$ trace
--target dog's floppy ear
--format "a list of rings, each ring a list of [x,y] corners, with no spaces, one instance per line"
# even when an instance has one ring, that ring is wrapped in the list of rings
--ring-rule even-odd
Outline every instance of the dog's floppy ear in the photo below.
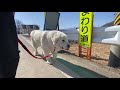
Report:
[[[59,35],[55,34],[56,35],[53,35],[52,41],[54,45],[58,42],[59,38]]]

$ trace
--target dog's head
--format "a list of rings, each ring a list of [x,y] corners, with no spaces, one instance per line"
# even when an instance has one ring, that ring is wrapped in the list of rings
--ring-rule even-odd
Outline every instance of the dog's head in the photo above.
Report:
[[[53,45],[55,45],[57,51],[64,50],[68,50],[70,48],[70,44],[69,44],[67,35],[62,32],[58,31],[57,31],[56,35],[55,33],[52,39]]]

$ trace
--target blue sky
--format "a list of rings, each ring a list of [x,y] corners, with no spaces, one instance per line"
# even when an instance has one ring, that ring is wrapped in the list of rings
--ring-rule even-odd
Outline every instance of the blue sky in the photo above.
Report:
[[[44,23],[44,12],[16,12],[15,16],[16,17],[14,18],[19,20],[25,24],[29,25],[30,24],[35,24],[40,26],[40,29],[43,29]],[[60,12],[60,22],[59,26],[60,24],[60,29],[67,28],[78,27],[79,25],[79,12]],[[94,26],[101,26],[105,24],[106,23],[110,22],[114,20],[114,13],[116,12],[94,12]]]

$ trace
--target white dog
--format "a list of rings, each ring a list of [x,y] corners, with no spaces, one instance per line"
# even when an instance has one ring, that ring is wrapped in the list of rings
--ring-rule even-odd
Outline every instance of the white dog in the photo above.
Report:
[[[68,41],[67,35],[62,32],[54,30],[52,31],[47,31],[33,30],[30,35],[31,37],[31,39],[33,46],[35,49],[34,55],[38,55],[38,51],[37,48],[40,47],[41,47],[42,51],[43,49],[42,54],[45,56],[49,55],[49,53],[52,53],[53,55],[52,59],[51,57],[47,58],[46,57],[47,63],[52,64],[52,60],[55,59],[56,59],[57,55],[57,52],[61,50],[68,50],[70,47],[70,45]]]

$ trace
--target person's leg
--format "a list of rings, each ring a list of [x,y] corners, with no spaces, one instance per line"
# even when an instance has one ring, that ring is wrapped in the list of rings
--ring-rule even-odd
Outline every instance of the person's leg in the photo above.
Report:
[[[15,78],[16,73],[19,60],[19,58],[15,58],[5,57],[2,58],[0,57],[2,60],[0,60],[0,78]]]
[[[17,68],[19,60],[19,55],[18,44],[18,40],[17,35],[15,22],[13,12],[0,12],[0,42],[1,40],[0,47],[0,78],[15,78]]]

